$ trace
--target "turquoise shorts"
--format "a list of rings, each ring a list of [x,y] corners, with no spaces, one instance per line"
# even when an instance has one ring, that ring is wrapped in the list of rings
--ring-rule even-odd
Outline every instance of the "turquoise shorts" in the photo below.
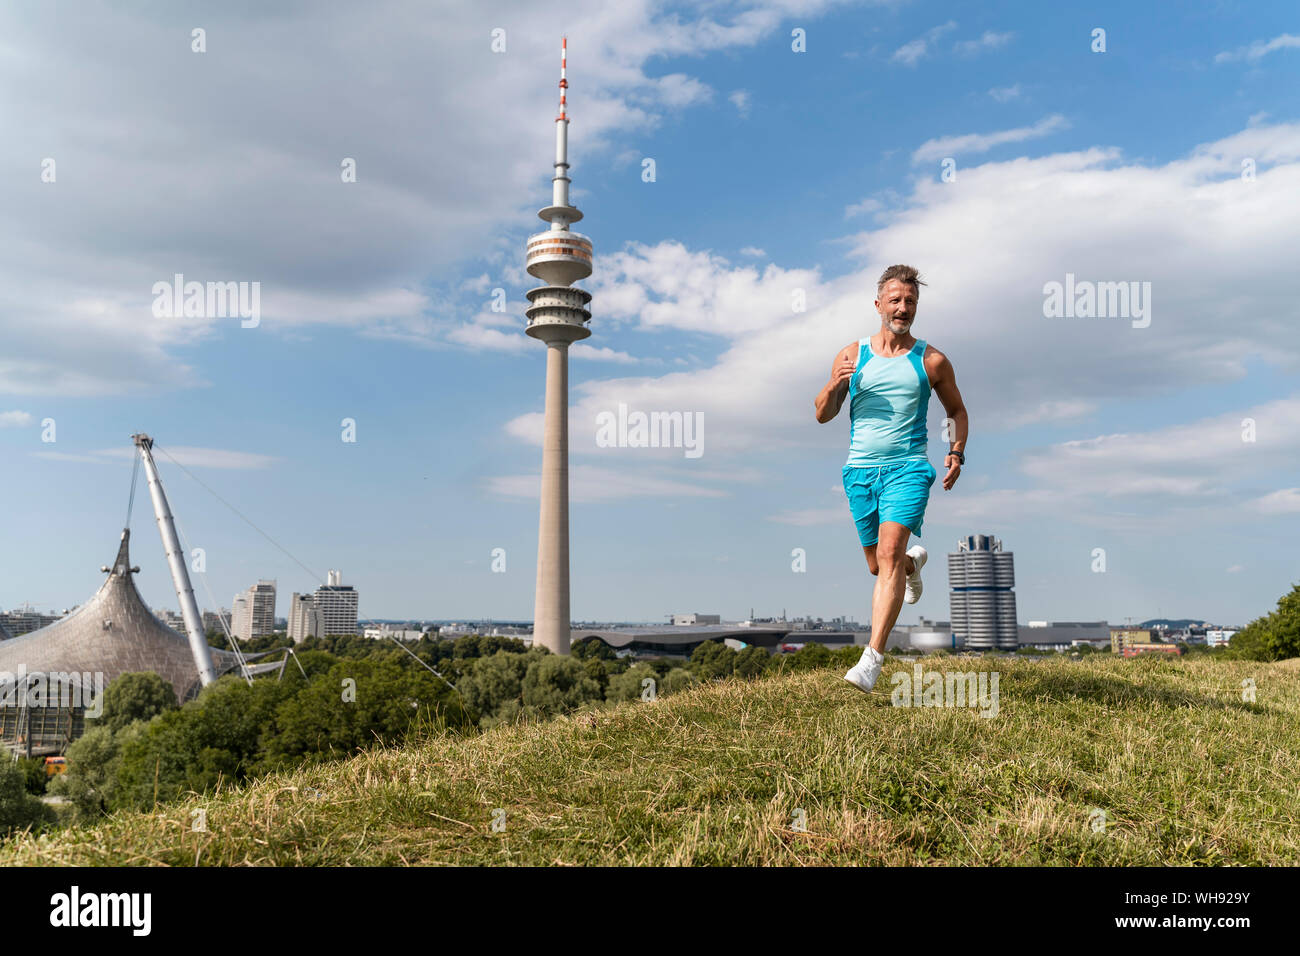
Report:
[[[843,469],[843,485],[862,545],[866,547],[877,544],[880,524],[887,521],[899,523],[919,537],[930,488],[938,474],[928,460],[917,459],[891,464],[859,467],[846,464]]]

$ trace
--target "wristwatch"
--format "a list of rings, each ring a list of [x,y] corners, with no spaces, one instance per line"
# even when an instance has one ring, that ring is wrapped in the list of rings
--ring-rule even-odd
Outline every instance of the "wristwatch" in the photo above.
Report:
[[[959,463],[964,466],[965,461],[963,451],[951,450],[946,455],[956,457],[959,459]]]

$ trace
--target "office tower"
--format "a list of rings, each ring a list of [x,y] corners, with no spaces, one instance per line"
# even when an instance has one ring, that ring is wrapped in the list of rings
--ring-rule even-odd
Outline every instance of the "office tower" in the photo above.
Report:
[[[322,615],[314,602],[312,595],[292,593],[288,616],[288,637],[296,643],[300,643],[308,637],[315,636],[324,636],[325,632]]]
[[[320,625],[324,632],[318,636],[348,635],[353,636],[357,634],[359,595],[353,588],[342,584],[340,571],[328,570],[327,584],[317,588],[311,600],[320,614]]]
[[[1003,549],[1001,540],[988,535],[972,535],[958,542],[957,551],[948,555],[951,622],[953,634],[960,645],[972,650],[991,649],[1015,650],[1019,644],[1014,587],[1013,553]]]

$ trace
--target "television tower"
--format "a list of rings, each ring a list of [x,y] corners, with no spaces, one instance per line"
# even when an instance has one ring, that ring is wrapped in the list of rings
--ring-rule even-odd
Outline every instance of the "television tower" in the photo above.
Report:
[[[588,337],[591,293],[570,285],[592,274],[592,240],[569,228],[584,215],[570,204],[567,152],[566,74],[567,38],[562,41],[552,203],[538,212],[539,216],[550,228],[527,239],[526,270],[545,284],[528,292],[527,334],[546,343],[547,353],[545,416],[541,484],[538,558],[533,643],[560,655],[570,653],[569,528],[568,515],[568,344]]]

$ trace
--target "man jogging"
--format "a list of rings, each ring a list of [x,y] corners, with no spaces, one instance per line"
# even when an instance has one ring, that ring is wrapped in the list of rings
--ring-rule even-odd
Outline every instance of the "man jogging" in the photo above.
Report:
[[[910,534],[919,536],[930,487],[938,474],[928,460],[926,420],[930,392],[937,394],[954,429],[951,449],[945,456],[944,490],[952,489],[961,471],[969,422],[950,361],[944,354],[911,334],[922,282],[916,269],[906,265],[892,265],[879,277],[875,306],[881,318],[880,332],[844,347],[833,361],[831,378],[815,399],[816,421],[826,423],[837,415],[847,395],[850,405],[850,449],[843,471],[844,488],[871,574],[878,577],[873,592],[871,638],[859,661],[844,678],[866,693],[873,689],[881,670],[886,642],[904,601],[915,604],[922,594],[921,571],[929,555],[920,544],[907,548]]]

